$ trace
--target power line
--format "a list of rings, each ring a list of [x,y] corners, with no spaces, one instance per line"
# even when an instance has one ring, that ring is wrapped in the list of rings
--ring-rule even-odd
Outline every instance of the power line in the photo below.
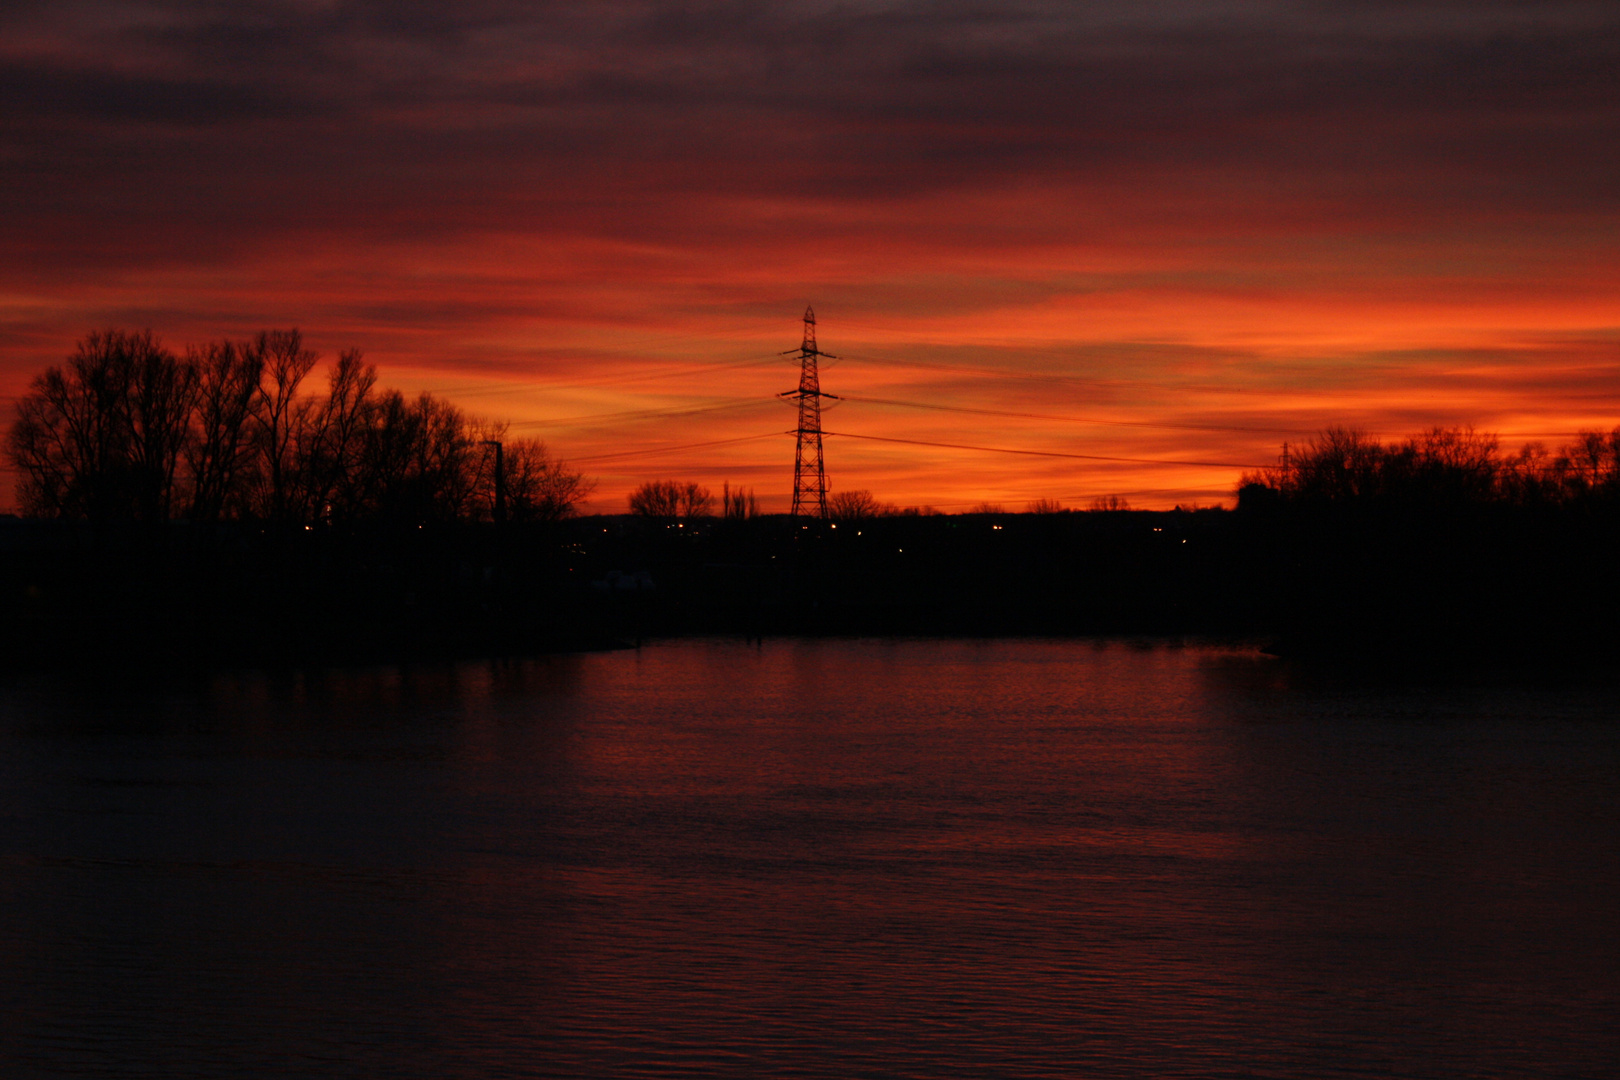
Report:
[[[720,370],[726,370],[779,361],[780,357],[772,355],[758,355],[743,359],[670,370],[647,371],[615,377],[607,377],[587,382],[544,382],[508,380],[492,384],[486,383],[468,387],[454,387],[429,391],[436,394],[460,396],[509,392],[514,389],[536,392],[563,389],[589,389],[651,379],[671,378]]]
[[[1056,381],[1106,387],[1141,387],[1157,390],[1176,390],[1221,393],[1270,395],[1276,392],[1267,388],[1167,383],[1125,379],[1092,377],[1053,373],[1029,373],[993,368],[906,359],[873,357],[846,353],[844,358],[860,362],[906,366],[952,373],[1019,379],[1031,381]]]
[[[739,443],[779,437],[780,432],[771,432],[729,439],[716,440],[687,444],[673,445],[630,451],[580,457],[571,457],[567,459],[570,463],[615,459],[651,455],[682,450]]]
[[[512,421],[508,426],[513,428],[522,427],[558,426],[598,421],[603,422],[622,421],[691,415],[775,403],[775,398],[750,398],[733,400],[706,406],[680,406],[661,409],[634,410],[621,412],[593,414],[547,420]]]
[[[1063,452],[1001,448],[845,433],[825,432],[829,436],[843,437],[871,441],[1011,454],[1087,460],[1147,464],[1246,469],[1260,469],[1273,467],[1268,465],[1237,464],[1226,462],[1193,461],[1164,459],[1151,459],[1082,454]]]
[[[1222,431],[1264,434],[1309,435],[1313,433],[1302,429],[1256,427],[1235,425],[1202,424],[1147,421],[1107,420],[1079,417],[932,404],[894,399],[868,397],[843,393],[844,400],[860,403],[870,403],[920,409],[1017,418],[1038,419],[1073,423],[1186,430]]]

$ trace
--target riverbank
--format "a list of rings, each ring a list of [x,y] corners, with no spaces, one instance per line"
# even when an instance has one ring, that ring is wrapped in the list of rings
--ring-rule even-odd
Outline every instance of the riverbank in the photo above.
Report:
[[[10,665],[186,662],[359,662],[600,649],[651,638],[688,636],[1193,636],[1265,641],[1274,652],[1295,659],[1354,665],[1600,664],[1616,653],[1620,531],[1609,517],[1509,513],[1417,520],[1201,509],[1197,511],[903,516],[811,524],[782,516],[738,520],[593,517],[538,528],[483,525],[274,527],[248,524],[97,528],[83,523],[0,521],[0,648]]]

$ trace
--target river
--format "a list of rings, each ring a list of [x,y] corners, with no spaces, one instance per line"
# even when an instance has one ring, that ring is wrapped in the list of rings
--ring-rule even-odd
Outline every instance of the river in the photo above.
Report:
[[[679,641],[619,652],[406,668],[106,676],[12,675],[0,688],[0,1072],[7,1076],[1526,1077],[1614,1075],[1620,983],[1620,691],[1582,685],[1372,685],[1309,676],[1245,648],[1084,641]]]

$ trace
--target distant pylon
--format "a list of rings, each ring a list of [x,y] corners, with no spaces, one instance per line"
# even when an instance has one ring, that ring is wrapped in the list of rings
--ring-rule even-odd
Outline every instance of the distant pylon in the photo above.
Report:
[[[811,514],[820,518],[826,518],[826,483],[820,415],[822,398],[837,398],[820,390],[817,363],[818,357],[837,358],[818,349],[815,331],[816,320],[812,307],[807,306],[803,319],[803,340],[799,351],[801,362],[801,379],[797,389],[778,396],[798,401],[798,418],[792,506],[792,515]]]

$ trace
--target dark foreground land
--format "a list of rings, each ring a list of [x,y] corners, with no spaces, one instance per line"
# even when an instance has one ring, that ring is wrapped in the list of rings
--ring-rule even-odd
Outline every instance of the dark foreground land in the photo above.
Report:
[[[1620,641],[1620,514],[1607,507],[1481,505],[1452,513],[1270,505],[1260,500],[1229,510],[886,517],[835,523],[767,516],[744,520],[590,517],[544,526],[474,524],[276,527],[245,523],[100,526],[12,519],[0,521],[1,644],[11,664],[84,660],[350,660],[588,648],[678,634],[1150,634],[1259,636],[1284,653],[1357,662],[1604,662]]]

